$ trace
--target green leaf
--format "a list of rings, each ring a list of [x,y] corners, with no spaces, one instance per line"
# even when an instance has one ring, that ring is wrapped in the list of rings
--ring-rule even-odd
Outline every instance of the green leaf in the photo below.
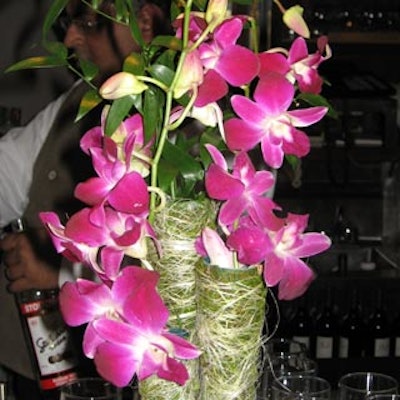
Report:
[[[168,68],[172,71],[174,71],[176,67],[176,61],[175,63],[176,57],[176,51],[170,50],[166,50],[160,54],[154,64],[163,65]]]
[[[5,70],[5,72],[12,72],[26,69],[39,68],[48,68],[64,66],[68,65],[67,61],[56,56],[36,56],[38,57],[33,57],[22,60],[12,65]]]
[[[123,66],[123,71],[129,72],[135,75],[141,75],[144,73],[145,67],[144,61],[141,55],[137,53],[131,53],[125,60]]]
[[[176,37],[172,36],[164,36],[160,35],[156,37],[155,37],[151,44],[152,45],[160,47],[164,47],[175,51],[181,51],[182,47],[182,40]]]
[[[194,0],[193,2],[200,11],[205,11],[207,3],[208,0]]]
[[[134,96],[127,96],[113,101],[108,114],[106,122],[105,133],[107,136],[111,136],[119,126],[124,119],[128,116],[131,109],[135,101]]]
[[[88,81],[90,81],[96,76],[98,72],[98,68],[94,63],[87,60],[81,59],[79,59],[79,63],[82,71],[85,77]]]
[[[182,178],[182,182],[180,182],[180,187],[184,188],[187,193],[193,189],[197,182],[201,180],[203,176],[203,172],[202,165],[186,152],[170,142],[166,140],[163,153],[162,158],[172,166],[170,167],[179,170],[179,174]]]
[[[145,47],[145,43],[142,36],[140,28],[139,29],[137,18],[133,8],[130,10],[129,21],[129,25],[131,32],[132,35],[134,39],[141,47]]]
[[[157,132],[160,125],[162,121],[162,111],[164,107],[165,102],[164,97],[162,93],[159,88],[153,87],[149,87],[144,94],[144,104],[143,109],[144,125],[145,137],[147,141],[151,139],[155,132]]]
[[[59,57],[60,59],[64,59],[67,60],[68,54],[68,50],[66,46],[62,43],[57,41],[48,41],[43,44],[45,48],[51,55]]]
[[[327,115],[333,118],[337,119],[338,115],[336,111],[332,105],[330,104],[326,98],[320,95],[308,93],[302,93],[297,96],[297,99],[302,100],[309,104],[313,106],[323,106],[328,107],[328,111]]]
[[[43,41],[46,38],[53,25],[61,13],[64,8],[65,8],[69,1],[70,0],[53,0],[53,1],[47,13],[43,24],[42,31]]]
[[[254,0],[231,0],[233,4],[234,3],[242,5],[250,5],[248,6],[252,5],[252,4]]]
[[[160,81],[165,84],[165,85],[170,86],[172,82],[174,77],[175,71],[161,64],[154,64],[156,65],[152,65],[149,69],[149,72],[153,78],[154,78]]]
[[[86,92],[81,101],[77,116],[76,115],[75,121],[79,121],[81,119],[90,111],[103,101],[101,97],[95,89],[91,89],[87,92]]]

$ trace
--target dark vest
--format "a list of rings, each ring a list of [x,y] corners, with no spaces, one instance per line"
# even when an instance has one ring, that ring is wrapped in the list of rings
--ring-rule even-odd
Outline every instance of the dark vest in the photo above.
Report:
[[[79,147],[80,137],[90,128],[100,124],[100,106],[81,121],[75,124],[74,120],[79,106],[79,101],[87,89],[86,84],[79,84],[69,95],[60,109],[50,130],[47,138],[39,154],[34,167],[32,183],[29,193],[29,202],[24,214],[28,227],[43,228],[37,214],[42,211],[54,211],[62,218],[72,214],[83,207],[73,196],[73,192],[77,183],[85,180],[94,174],[92,168],[90,159]],[[7,282],[2,272],[0,279],[0,364],[5,366],[18,373],[31,379],[35,378],[29,359],[27,347],[23,336],[14,296],[8,293],[6,288]]]

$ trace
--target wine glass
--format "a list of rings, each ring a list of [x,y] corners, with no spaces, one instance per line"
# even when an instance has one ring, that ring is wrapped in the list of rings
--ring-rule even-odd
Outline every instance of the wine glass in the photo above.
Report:
[[[261,378],[261,382],[258,399],[263,400],[271,397],[271,393],[272,383],[277,379],[283,376],[300,376],[316,375],[317,371],[317,363],[301,354],[279,353],[266,358],[266,362],[263,374]]]
[[[331,387],[329,382],[323,378],[315,376],[295,375],[297,376],[283,376],[273,382],[272,387],[272,400],[330,400],[331,396]]]
[[[122,400],[122,393],[121,389],[100,378],[80,378],[61,387],[60,400]]]
[[[338,400],[365,400],[366,396],[381,394],[379,395],[386,394],[392,395],[397,394],[398,388],[398,383],[396,379],[388,375],[372,372],[354,372],[345,375],[340,378],[338,384]]]

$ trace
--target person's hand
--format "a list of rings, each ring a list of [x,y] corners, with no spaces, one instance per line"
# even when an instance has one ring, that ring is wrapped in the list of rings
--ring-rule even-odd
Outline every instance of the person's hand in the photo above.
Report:
[[[39,257],[26,233],[9,233],[0,242],[0,249],[3,251],[2,258],[5,265],[5,275],[10,282],[8,289],[12,292],[18,292],[30,289],[49,289],[58,287],[58,268],[56,268],[41,257]]]

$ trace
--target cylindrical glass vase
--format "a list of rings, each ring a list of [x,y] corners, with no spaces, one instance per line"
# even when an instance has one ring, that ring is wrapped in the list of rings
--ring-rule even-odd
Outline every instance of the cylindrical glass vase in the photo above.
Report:
[[[203,353],[200,357],[200,393],[199,400],[255,400],[259,378],[260,364],[260,350],[263,343],[263,330],[265,315],[266,288],[262,279],[261,271],[255,267],[247,269],[224,269],[199,263],[197,269],[197,315],[196,330],[200,347]]]
[[[196,314],[196,296],[195,267],[200,258],[194,247],[195,239],[200,235],[203,227],[215,225],[216,213],[215,203],[207,199],[201,200],[169,200],[166,207],[157,214],[153,225],[160,243],[162,251],[160,258],[153,247],[150,251],[149,260],[156,271],[160,273],[160,280],[158,286],[159,292],[170,312],[169,324],[171,328],[183,333],[190,342],[197,344],[195,328]],[[172,382],[153,377],[139,383],[139,388],[142,400],[197,400],[199,387],[198,359],[185,361],[190,377],[187,383],[182,387]]]

